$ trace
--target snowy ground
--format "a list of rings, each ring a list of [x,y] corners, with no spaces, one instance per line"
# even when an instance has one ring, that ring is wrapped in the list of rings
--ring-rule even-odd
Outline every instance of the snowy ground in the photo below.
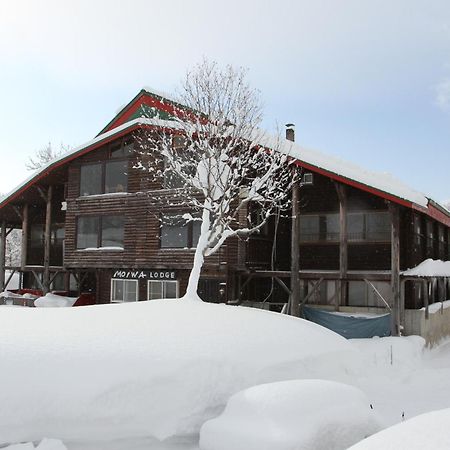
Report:
[[[390,338],[348,341],[312,323],[264,311],[175,300],[145,302],[127,305],[106,305],[77,308],[5,308],[0,315],[0,445],[34,441],[36,446],[44,437],[62,440],[67,450],[198,450],[198,433],[202,423],[220,414],[230,396],[255,384],[293,379],[318,378],[342,382],[360,388],[366,395],[385,427],[425,412],[450,407],[450,339],[433,350],[423,349],[422,338]]]

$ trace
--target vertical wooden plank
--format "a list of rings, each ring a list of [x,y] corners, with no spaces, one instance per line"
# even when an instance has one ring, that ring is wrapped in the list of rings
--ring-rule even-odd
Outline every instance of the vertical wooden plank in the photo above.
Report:
[[[339,218],[340,228],[339,251],[339,281],[336,294],[337,298],[336,304],[336,308],[339,309],[339,306],[347,305],[347,281],[346,281],[348,269],[348,243],[347,198],[345,185],[337,183],[335,184],[339,201]]]
[[[4,220],[1,225],[0,240],[0,289],[2,292],[5,288],[5,282],[6,276],[5,272],[6,260],[6,223]]]
[[[44,294],[48,293],[50,289],[50,259],[51,237],[51,211],[53,191],[53,187],[50,185],[47,190],[46,203],[46,218],[45,223],[44,246],[44,261],[43,284],[43,288]]]
[[[391,331],[396,335],[401,335],[401,325],[400,320],[403,314],[401,303],[400,286],[400,223],[399,206],[390,202],[389,207],[391,218],[391,288],[393,305],[394,321],[394,329]]]
[[[27,264],[27,248],[28,244],[29,226],[29,219],[28,221],[29,213],[29,208],[27,203],[24,203],[22,211],[22,231],[21,254],[21,266],[22,272]]]

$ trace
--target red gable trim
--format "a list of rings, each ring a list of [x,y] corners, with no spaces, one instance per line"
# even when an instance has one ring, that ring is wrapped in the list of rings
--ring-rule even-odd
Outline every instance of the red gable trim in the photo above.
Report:
[[[109,131],[127,122],[139,108],[142,105],[155,108],[181,118],[190,114],[181,108],[176,106],[169,100],[164,101],[163,97],[154,96],[149,92],[145,91],[141,91],[141,93],[126,106],[107,126],[107,127],[100,132],[103,133]]]

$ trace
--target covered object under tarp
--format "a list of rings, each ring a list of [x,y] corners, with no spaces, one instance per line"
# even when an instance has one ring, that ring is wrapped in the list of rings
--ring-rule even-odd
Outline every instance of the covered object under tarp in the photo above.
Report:
[[[348,339],[355,338],[371,338],[376,336],[383,337],[391,335],[392,314],[388,313],[383,315],[369,316],[356,316],[343,314],[310,307],[304,305],[303,310],[304,318],[327,328],[339,334]]]

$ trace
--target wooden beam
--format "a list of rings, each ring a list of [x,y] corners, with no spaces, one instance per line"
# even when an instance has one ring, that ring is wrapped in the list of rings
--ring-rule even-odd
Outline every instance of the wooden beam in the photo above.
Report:
[[[389,207],[391,218],[391,287],[393,307],[394,317],[394,328],[392,331],[394,335],[401,335],[402,326],[400,322],[403,312],[404,306],[403,308],[401,303],[400,282],[400,222],[399,205],[390,202]]]
[[[21,213],[22,223],[22,231],[21,254],[21,268],[23,271],[27,263],[27,249],[29,229],[29,207],[27,203],[23,205],[23,208]]]
[[[336,190],[338,195],[339,203],[339,220],[340,224],[339,243],[339,281],[337,284],[337,292],[336,290],[337,297],[336,306],[339,307],[347,304],[347,282],[346,280],[348,268],[348,244],[347,197],[346,186],[339,183],[335,183]]]
[[[296,181],[292,188],[292,216],[291,239],[291,284],[290,288],[291,292],[290,311],[290,315],[300,317],[300,284],[299,269],[300,231],[300,226],[299,185]],[[293,176],[296,176],[294,172]]]
[[[6,235],[7,237],[6,223],[4,220],[1,225],[0,238],[0,290],[3,292],[6,286],[5,282],[6,274],[5,270],[6,264]]]
[[[51,282],[50,275],[50,260],[51,238],[51,214],[53,187],[50,185],[47,192],[46,199],[46,218],[45,223],[44,246],[44,266],[43,283],[43,287],[44,295],[50,291],[50,286]]]

